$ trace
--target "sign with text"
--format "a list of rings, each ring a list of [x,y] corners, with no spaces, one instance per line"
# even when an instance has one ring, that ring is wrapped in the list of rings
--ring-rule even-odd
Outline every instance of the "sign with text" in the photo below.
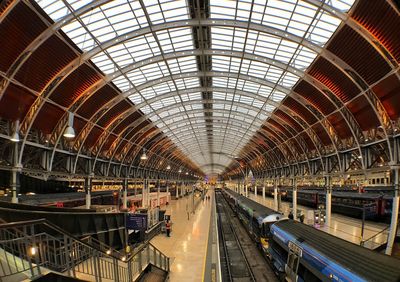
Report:
[[[147,214],[132,214],[128,213],[126,216],[126,225],[127,229],[139,230],[143,229],[146,230],[147,228]]]

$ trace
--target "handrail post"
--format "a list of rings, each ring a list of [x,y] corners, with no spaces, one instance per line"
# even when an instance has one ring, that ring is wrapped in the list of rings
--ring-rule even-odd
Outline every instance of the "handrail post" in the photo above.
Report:
[[[156,250],[157,249],[153,248],[153,258],[154,262],[153,262],[156,267],[157,265],[157,263]]]
[[[68,254],[68,238],[66,234],[64,234],[64,254],[68,276],[71,276],[70,270],[71,272],[70,263],[70,258]]]
[[[142,252],[141,250],[138,254],[139,261],[138,268],[139,272],[141,272],[143,267],[142,264]]]
[[[132,260],[129,260],[127,264],[128,268],[128,277],[127,281],[131,281],[133,280],[132,267]]]
[[[114,281],[118,282],[119,280],[119,275],[118,264],[118,260],[115,258],[113,258],[113,262],[114,276]],[[129,282],[129,279],[128,280]]]

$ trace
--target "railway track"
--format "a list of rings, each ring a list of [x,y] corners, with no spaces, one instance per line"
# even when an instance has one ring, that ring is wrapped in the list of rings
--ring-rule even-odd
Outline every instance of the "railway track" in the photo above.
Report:
[[[219,246],[220,250],[221,267],[222,281],[278,281],[275,274],[266,260],[248,234],[245,228],[241,223],[223,196],[221,192],[216,191],[216,204],[218,220],[218,229],[220,241]]]

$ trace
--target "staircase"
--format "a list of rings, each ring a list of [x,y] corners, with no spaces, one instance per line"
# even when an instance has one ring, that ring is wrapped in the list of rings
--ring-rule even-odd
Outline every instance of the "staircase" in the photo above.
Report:
[[[20,281],[25,279],[34,280],[42,277],[49,272],[53,272],[74,278],[89,281],[115,281],[126,282],[141,279],[153,268],[160,271],[154,271],[154,274],[164,273],[164,282],[168,275],[169,269],[169,259],[149,242],[131,252],[114,250],[104,244],[89,238],[82,240],[70,234],[56,225],[44,219],[0,224],[0,281]],[[160,280],[140,280],[144,281],[162,281]]]

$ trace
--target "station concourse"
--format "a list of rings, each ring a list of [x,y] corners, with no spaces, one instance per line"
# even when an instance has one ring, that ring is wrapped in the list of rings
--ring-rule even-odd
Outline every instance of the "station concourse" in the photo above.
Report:
[[[400,281],[399,175],[400,166],[400,2],[396,0],[42,0],[0,0],[0,281],[53,281],[58,279],[92,281],[390,281]]]

